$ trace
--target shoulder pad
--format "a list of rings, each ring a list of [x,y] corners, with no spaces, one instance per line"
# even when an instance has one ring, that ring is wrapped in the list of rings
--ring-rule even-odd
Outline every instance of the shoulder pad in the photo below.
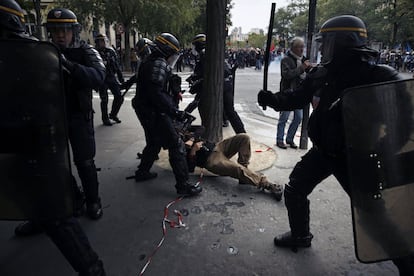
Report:
[[[168,68],[166,60],[163,58],[158,58],[153,61],[153,64],[151,76],[151,81],[158,84],[163,85],[164,85],[165,81],[166,81],[167,77]]]
[[[373,65],[373,75],[377,82],[381,82],[395,80],[400,80],[404,79],[403,77],[397,70],[390,66],[381,64],[382,65]]]

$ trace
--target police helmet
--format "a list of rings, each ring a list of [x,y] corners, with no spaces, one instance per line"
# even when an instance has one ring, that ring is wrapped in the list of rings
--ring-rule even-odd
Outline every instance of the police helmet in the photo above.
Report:
[[[329,64],[341,55],[345,57],[347,53],[353,53],[357,52],[374,55],[376,51],[366,47],[367,41],[367,30],[364,22],[358,17],[350,15],[340,15],[332,18],[323,23],[318,34],[317,33],[316,41],[322,43],[321,48],[322,59],[321,64]]]
[[[151,49],[154,45],[152,41],[150,39],[146,38],[143,38],[139,39],[135,46],[135,47],[137,54],[141,59],[146,57],[147,56],[152,53]]]
[[[81,30],[81,26],[78,22],[75,13],[68,9],[62,8],[56,8],[49,11],[47,17],[46,28],[49,33],[53,32],[56,29],[66,28],[72,30],[73,34],[72,42],[70,46],[75,47],[79,46],[80,39],[79,37]]]
[[[170,57],[170,56],[178,54],[179,50],[180,50],[180,46],[179,42],[176,37],[169,33],[163,33],[159,35],[158,35],[155,40],[156,49],[166,58]]]
[[[199,34],[195,36],[192,41],[192,44],[195,50],[199,53],[204,49],[205,49],[206,43],[206,35],[204,34]]]
[[[24,33],[25,31],[24,18],[24,14],[22,9],[16,1],[12,0],[0,0],[0,30],[5,31],[16,33]]]
[[[99,34],[95,37],[95,43],[97,47],[98,48],[102,48],[109,47],[109,41],[106,35],[101,33]],[[103,41],[104,43],[103,45],[98,43],[100,42],[98,41]]]

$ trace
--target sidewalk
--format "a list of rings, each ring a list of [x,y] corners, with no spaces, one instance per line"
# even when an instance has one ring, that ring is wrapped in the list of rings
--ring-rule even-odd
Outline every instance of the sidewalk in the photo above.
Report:
[[[334,179],[330,178],[320,184],[311,196],[311,228],[315,237],[311,248],[294,253],[290,250],[277,248],[273,244],[274,236],[289,230],[284,201],[276,202],[273,197],[258,190],[252,186],[238,185],[238,181],[227,177],[205,176],[202,181],[203,192],[198,197],[184,199],[172,205],[169,214],[170,220],[176,220],[173,210],[179,210],[183,215],[184,228],[167,228],[166,238],[147,268],[145,275],[331,275],[396,275],[396,271],[390,262],[375,264],[361,264],[356,259],[354,253],[349,199]],[[177,198],[174,186],[174,179],[171,171],[155,163],[154,170],[159,176],[151,181],[138,183],[124,178],[133,174],[139,161],[135,154],[144,148],[144,134],[128,101],[124,103],[120,116],[122,123],[111,127],[101,126],[98,100],[94,100],[97,146],[96,164],[102,169],[99,173],[100,191],[104,208],[104,217],[98,221],[91,221],[85,218],[80,219],[82,225],[95,249],[103,260],[108,276],[137,276],[162,237],[162,222],[165,206]],[[11,276],[72,276],[77,275],[48,238],[43,235],[22,239],[14,238],[13,233],[16,222],[0,221],[0,275]],[[306,150],[282,150],[273,148],[275,121],[246,111],[239,112],[252,139],[253,162],[262,167],[270,179],[282,183],[287,183],[289,173]],[[190,179],[197,182],[200,174],[193,174]],[[232,135],[232,128],[225,128],[225,135]]]

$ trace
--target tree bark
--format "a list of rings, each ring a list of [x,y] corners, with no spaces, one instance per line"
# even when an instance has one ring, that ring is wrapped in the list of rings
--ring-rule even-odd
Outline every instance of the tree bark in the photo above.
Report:
[[[222,130],[223,104],[224,59],[225,41],[225,34],[226,4],[226,0],[207,0],[207,32],[206,57],[203,88],[204,90],[200,99],[199,110],[202,124],[205,128],[205,138],[210,141],[215,142],[221,141],[223,138]]]

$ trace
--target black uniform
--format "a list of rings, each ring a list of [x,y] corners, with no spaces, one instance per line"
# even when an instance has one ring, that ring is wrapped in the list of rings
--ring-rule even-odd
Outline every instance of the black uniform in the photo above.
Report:
[[[234,107],[234,97],[233,78],[230,66],[227,62],[224,62],[224,72],[223,95],[223,101],[224,121],[229,120],[236,134],[237,133],[246,133],[244,125]],[[187,106],[186,111],[191,113],[198,105],[200,100],[202,91],[203,89],[202,85],[204,76],[205,56],[204,51],[200,51],[198,59],[193,73],[188,80],[195,85],[194,91],[189,91],[195,94],[194,100]]]
[[[98,193],[98,182],[96,169],[94,160],[96,149],[93,120],[92,97],[92,89],[98,87],[102,84],[105,77],[105,67],[97,51],[91,46],[83,43],[80,48],[69,48],[62,51],[65,56],[73,65],[70,70],[70,74],[65,74],[67,102],[69,139],[71,144],[73,155],[73,159],[79,174],[85,194],[87,207],[96,204],[100,205],[100,199]]]
[[[285,203],[287,208],[292,237],[302,238],[309,241],[313,238],[309,228],[309,201],[307,197],[320,182],[331,175],[335,176],[346,192],[350,195],[347,165],[347,157],[345,151],[345,141],[344,128],[341,115],[341,98],[344,89],[360,85],[400,79],[401,77],[396,70],[388,66],[372,65],[357,56],[348,61],[346,65],[339,68],[330,68],[319,67],[311,72],[300,88],[290,93],[279,93],[262,97],[259,94],[259,103],[264,103],[278,111],[300,109],[311,102],[314,94],[319,94],[320,100],[318,107],[314,110],[310,117],[308,126],[309,136],[313,143],[313,147],[303,156],[301,161],[297,163],[290,176],[289,181],[285,188]],[[394,261],[401,271],[404,271],[409,261],[402,259]]]
[[[98,186],[95,167],[93,163],[93,158],[95,151],[95,146],[93,132],[91,89],[102,83],[105,76],[105,69],[98,53],[86,44],[79,48],[69,50],[63,53],[62,60],[66,70],[65,79],[65,87],[68,117],[69,135],[73,150],[73,154],[85,191],[88,195],[88,203],[96,203],[99,199],[97,193]],[[28,222],[27,225],[40,225],[77,272],[82,276],[105,276],[103,265],[89,243],[87,238],[77,220],[73,218],[63,218],[54,220],[43,220],[36,223]],[[1,1],[0,6],[4,5],[6,13],[0,13],[0,34],[8,27],[3,25],[5,21],[18,23],[17,19],[2,21],[8,16],[12,18],[19,14],[23,14],[18,4],[13,1]],[[12,38],[34,39],[24,36],[24,27],[15,30],[11,29],[16,35]],[[76,20],[75,16],[71,11],[64,9],[55,9],[50,12],[60,11],[62,15],[69,15]]]
[[[108,47],[102,49],[98,49],[106,67],[106,76],[104,84],[99,88],[99,93],[101,100],[101,107],[102,119],[104,123],[110,118],[118,122],[117,116],[124,100],[121,93],[119,84],[117,80],[115,75],[116,75],[120,83],[124,83],[124,79],[122,75],[122,72],[119,66],[118,59],[115,50]],[[111,111],[108,118],[108,87],[114,96],[114,98]]]
[[[143,151],[143,155],[139,167],[139,171],[149,171],[157,157],[161,147],[169,149],[169,158],[176,180],[177,186],[181,186],[186,185],[188,178],[188,169],[185,156],[185,147],[181,138],[174,127],[174,121],[178,111],[174,97],[169,91],[168,86],[169,80],[172,74],[170,69],[165,59],[157,52],[153,52],[141,65],[139,69],[138,76],[137,93],[133,101],[139,119],[144,129],[146,137],[147,144]]]

